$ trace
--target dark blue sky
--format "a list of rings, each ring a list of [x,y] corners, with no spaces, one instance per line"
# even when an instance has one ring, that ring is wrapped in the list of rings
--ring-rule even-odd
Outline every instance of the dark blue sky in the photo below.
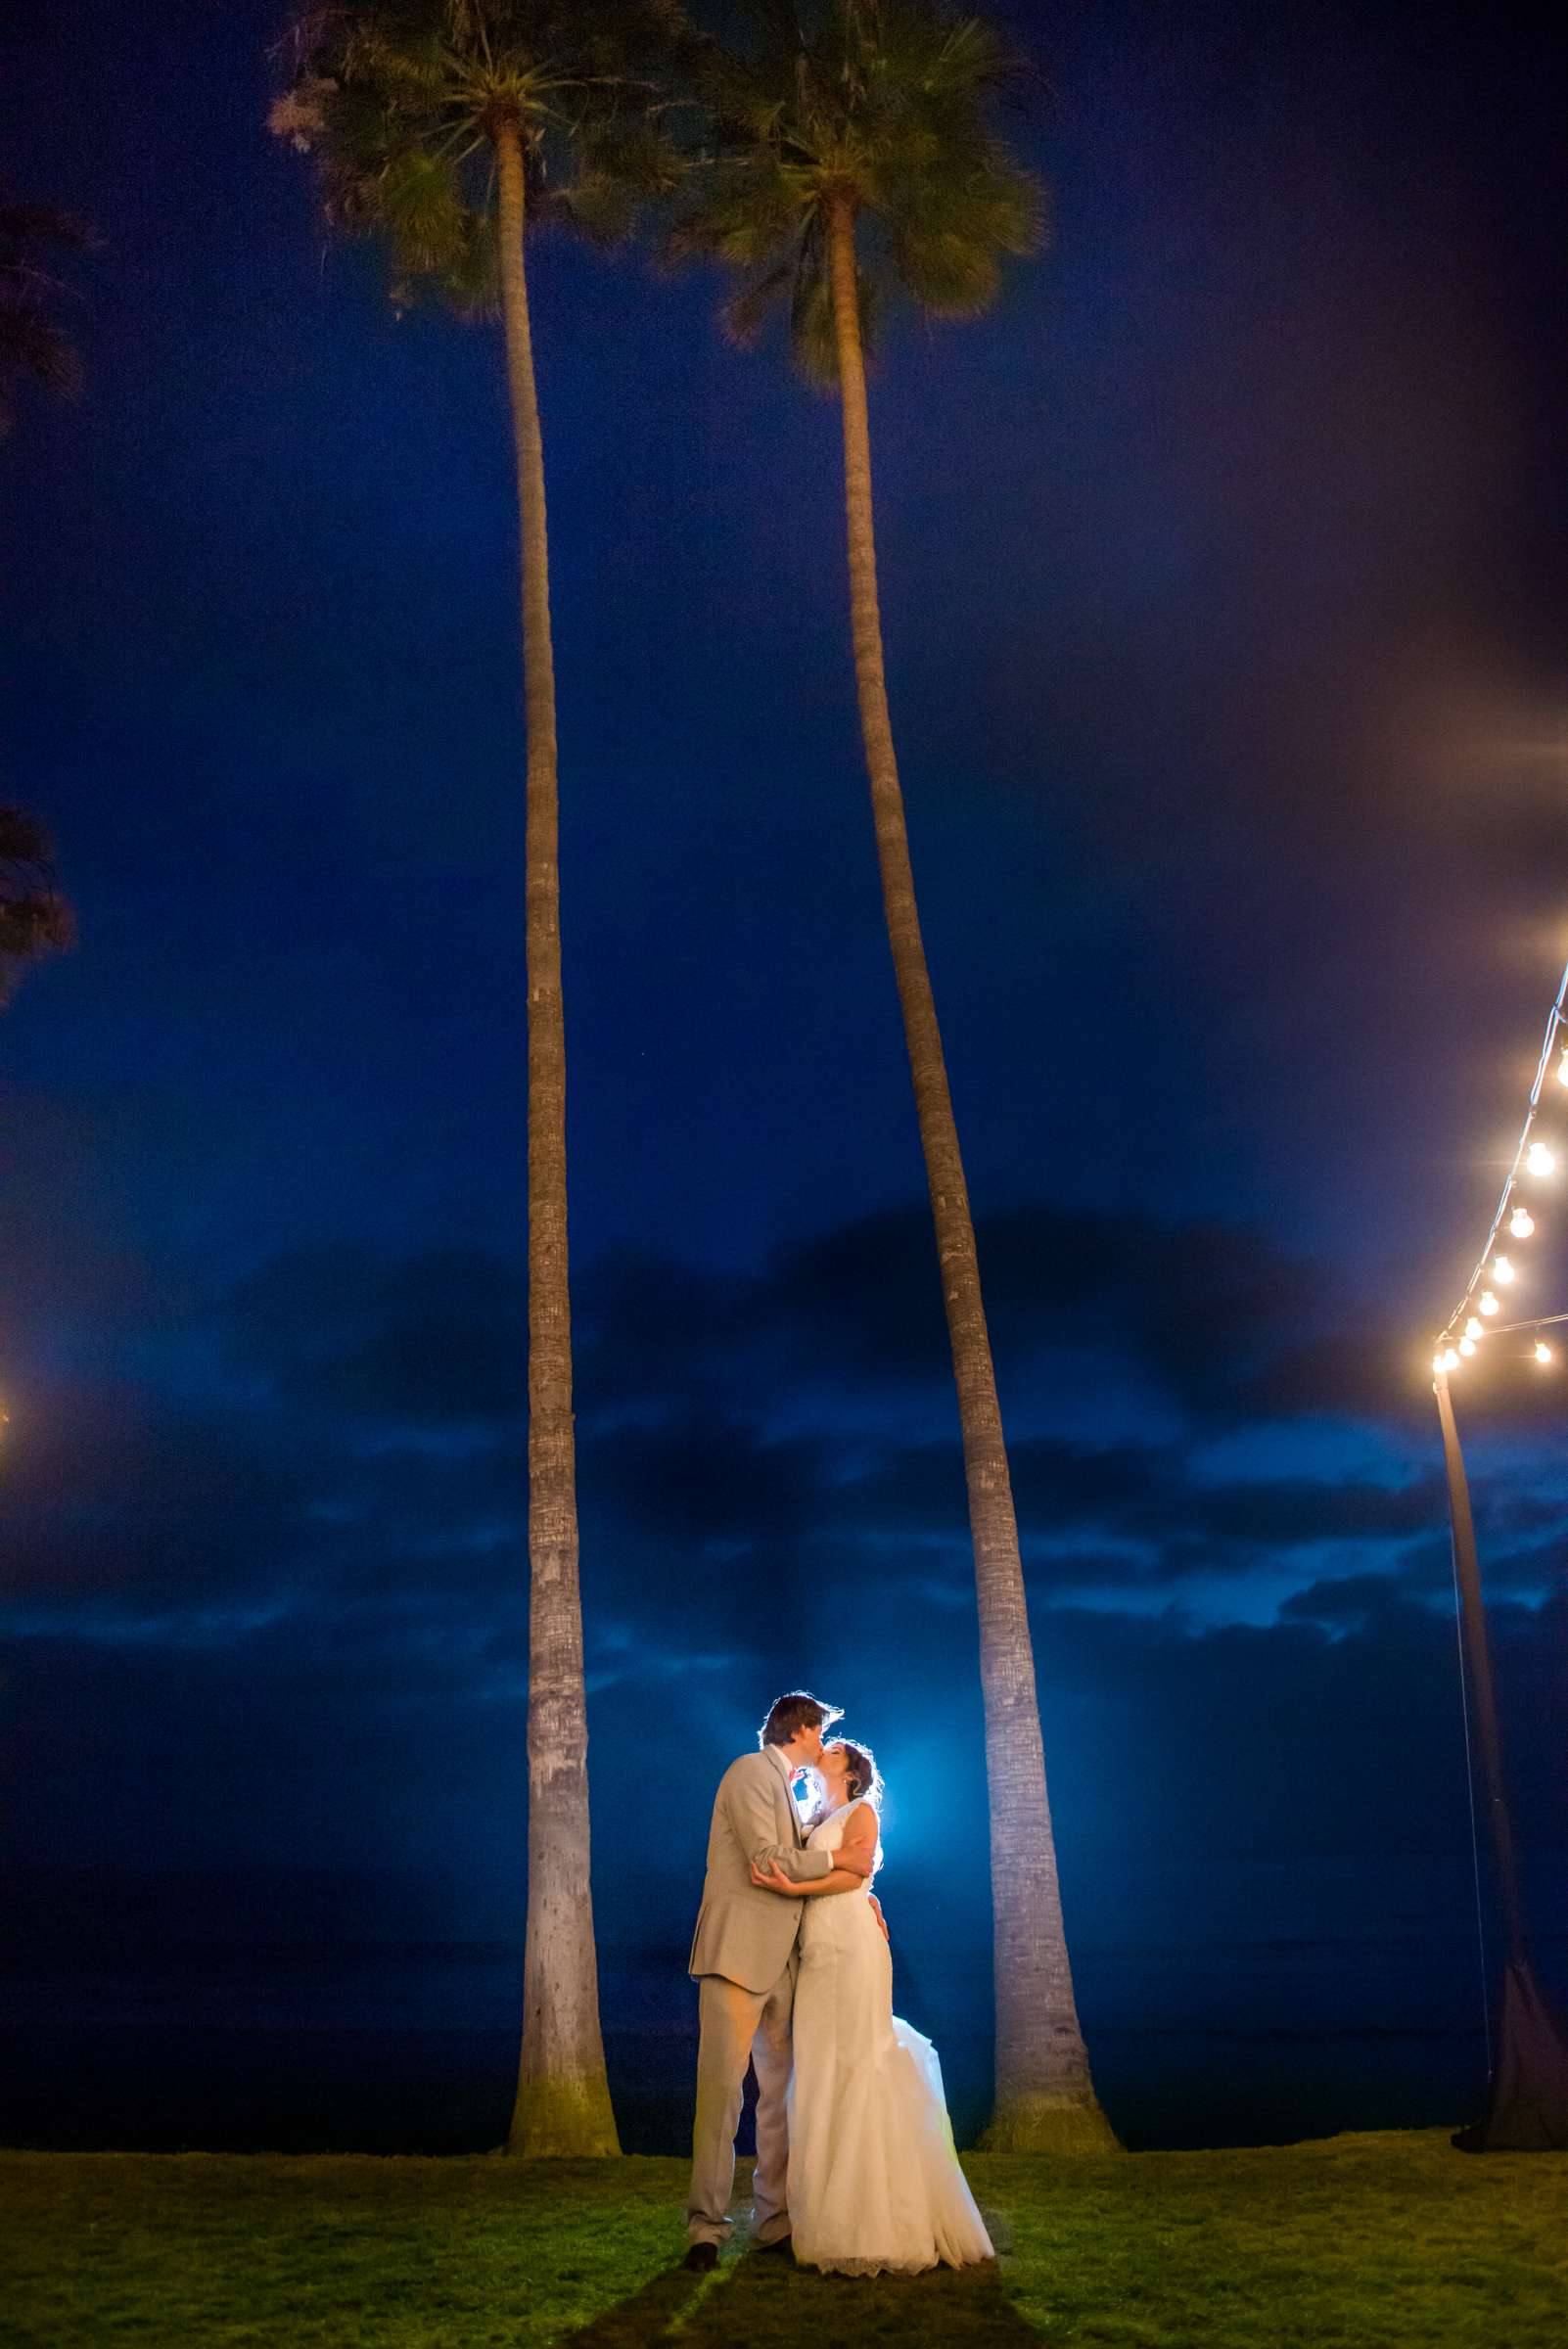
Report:
[[[1513,13],[1110,5],[1012,12],[1052,85],[1028,140],[1053,189],[1054,248],[975,326],[894,325],[872,391],[886,626],[919,885],[977,1212],[1021,1509],[1069,1910],[1088,1926],[1130,1915],[1192,1858],[1456,1853],[1467,1837],[1427,1342],[1482,1237],[1567,941],[1561,65]],[[59,3],[4,39],[16,188],[89,213],[104,243],[73,274],[88,391],[79,407],[30,408],[1,459],[7,527],[6,790],[46,815],[82,920],[80,951],[30,981],[4,1024],[4,1576],[16,1864],[415,1871],[433,1931],[521,1918],[524,1666],[521,806],[512,498],[495,339],[432,316],[392,320],[369,256],[324,246],[303,166],[264,135],[272,8]],[[573,1199],[598,1896],[606,1936],[680,1938],[713,1777],[784,1682],[818,1684],[884,1752],[909,1900],[984,1935],[978,1702],[955,1421],[853,722],[834,407],[713,329],[714,286],[549,243],[533,260],[559,667]],[[1469,1421],[1523,1813],[1536,1842],[1561,1841],[1563,1393],[1507,1370]]]

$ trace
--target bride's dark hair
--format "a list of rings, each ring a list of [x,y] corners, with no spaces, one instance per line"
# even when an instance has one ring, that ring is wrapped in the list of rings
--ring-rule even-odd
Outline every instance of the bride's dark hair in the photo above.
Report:
[[[849,1799],[855,1800],[868,1795],[874,1806],[880,1809],[883,1792],[883,1781],[870,1748],[840,1737],[829,1741],[843,1753],[849,1766],[846,1782]]]
[[[880,1811],[884,1790],[884,1783],[870,1748],[846,1738],[838,1737],[827,1741],[824,1751],[831,1747],[843,1753],[847,1762],[846,1790],[848,1800],[869,1797],[873,1807]],[[810,1807],[804,1822],[807,1830],[819,1822],[828,1810],[825,1786]]]

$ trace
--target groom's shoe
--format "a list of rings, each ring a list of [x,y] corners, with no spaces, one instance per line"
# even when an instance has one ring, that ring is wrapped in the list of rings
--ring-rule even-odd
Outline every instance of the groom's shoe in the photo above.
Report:
[[[697,2273],[709,2273],[716,2267],[718,2256],[717,2247],[714,2242],[698,2240],[691,2244],[682,2263],[685,2269]]]
[[[790,2254],[792,2250],[792,2235],[787,2233],[763,2243],[760,2243],[757,2247],[760,2252],[777,2254]]]

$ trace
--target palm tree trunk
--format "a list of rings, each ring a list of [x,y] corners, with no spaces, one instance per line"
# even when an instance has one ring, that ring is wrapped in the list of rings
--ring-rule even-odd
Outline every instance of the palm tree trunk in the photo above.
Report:
[[[828,229],[842,408],[853,646],[884,902],[926,1165],[958,1401],[976,1572],[991,1828],[996,2035],[996,2094],[988,2146],[1011,2150],[1104,2148],[1116,2143],[1095,2099],[1073,1993],[1046,1787],[1033,1653],[1012,1496],[969,1203],[937,1016],[921,935],[886,687],[875,556],[869,437],[853,205],[844,197],[834,205]]]
[[[609,2096],[599,2014],[590,1889],[586,1715],[576,1491],[568,1255],[565,1099],[566,1063],[559,912],[557,753],[543,462],[525,267],[525,170],[519,127],[503,122],[496,131],[499,264],[520,518],[523,665],[527,721],[526,919],[528,1003],[530,1697],[528,1718],[529,1866],[522,2053],[508,2151],[527,2156],[609,2155],[620,2151]]]

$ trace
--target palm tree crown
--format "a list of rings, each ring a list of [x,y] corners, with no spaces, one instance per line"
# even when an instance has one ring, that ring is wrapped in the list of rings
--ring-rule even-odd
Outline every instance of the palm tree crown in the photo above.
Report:
[[[23,808],[0,806],[0,1005],[9,1000],[23,967],[44,953],[65,949],[74,943],[74,923],[69,904],[57,887],[51,863],[51,844],[41,824]]]
[[[862,232],[856,239],[862,338],[871,341],[880,295],[897,289],[932,315],[957,318],[982,312],[997,296],[1003,259],[1038,251],[1044,234],[1044,191],[1008,152],[991,118],[994,101],[1017,83],[1023,69],[990,26],[922,0],[826,0],[799,6],[780,0],[762,8],[744,50],[707,53],[702,75],[716,133],[711,166],[695,175],[673,234],[677,251],[706,253],[747,274],[747,283],[725,307],[725,327],[737,342],[753,342],[776,304],[787,308],[795,356],[813,381],[838,381],[828,226],[834,203],[847,203]]]
[[[675,39],[679,18],[664,0],[367,0],[369,4],[305,10],[294,29],[294,80],[272,109],[269,127],[318,158],[328,219],[341,229],[380,233],[392,248],[393,299],[402,307],[430,288],[472,315],[497,310],[495,142],[503,126],[517,133],[524,154],[527,226],[564,219],[595,237],[614,238],[631,227],[641,198],[669,183],[673,164],[650,92],[662,46]]]
[[[14,392],[18,384],[27,378],[59,395],[73,396],[80,389],[82,367],[73,342],[53,313],[62,286],[40,257],[42,249],[53,247],[80,253],[92,243],[91,231],[79,217],[51,205],[0,202],[0,438],[9,434],[14,423]]]

